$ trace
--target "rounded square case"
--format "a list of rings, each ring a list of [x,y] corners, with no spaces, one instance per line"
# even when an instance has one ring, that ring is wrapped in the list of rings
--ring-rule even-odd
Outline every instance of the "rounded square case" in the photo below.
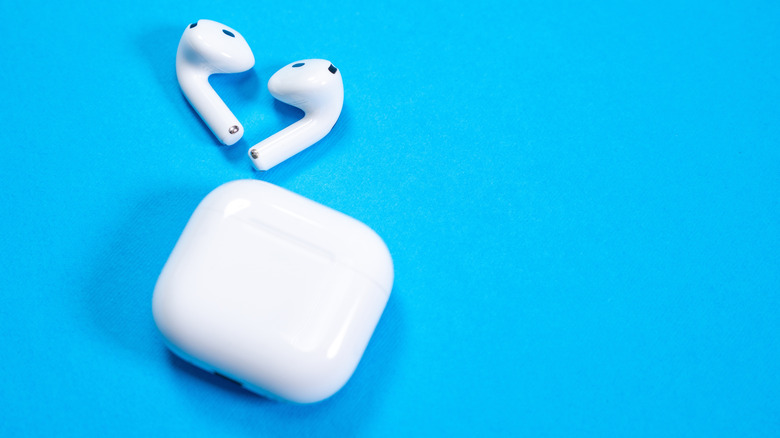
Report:
[[[384,309],[393,284],[393,267],[389,251],[380,237],[366,225],[348,216],[279,187],[259,180],[239,180],[222,185],[205,197],[191,217],[164,267],[155,287],[153,298],[154,319],[169,348],[186,361],[239,382],[249,390],[271,397],[299,403],[310,403],[325,399],[340,389],[353,373]]]

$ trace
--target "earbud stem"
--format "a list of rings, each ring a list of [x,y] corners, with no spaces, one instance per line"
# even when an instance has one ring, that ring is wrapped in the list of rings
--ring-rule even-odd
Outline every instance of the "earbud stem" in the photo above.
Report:
[[[300,120],[257,144],[249,150],[249,155],[255,168],[260,171],[266,171],[307,148],[321,139],[330,131],[335,123],[335,120],[325,120],[321,117],[317,117],[307,114]]]
[[[217,138],[225,145],[231,145],[237,142],[243,136],[243,127],[227,106],[214,90],[208,83],[208,73],[185,68],[177,68],[177,76],[184,95],[188,100]]]

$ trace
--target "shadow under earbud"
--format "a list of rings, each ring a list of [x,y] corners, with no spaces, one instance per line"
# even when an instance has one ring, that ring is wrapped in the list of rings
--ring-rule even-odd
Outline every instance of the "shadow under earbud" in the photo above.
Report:
[[[183,27],[175,26],[164,26],[137,36],[135,41],[137,47],[150,66],[158,83],[165,91],[171,101],[176,101],[181,95],[176,74],[175,65],[175,61],[178,42],[183,31]]]
[[[209,77],[209,83],[241,122],[240,110],[244,105],[248,105],[252,106],[256,105],[261,86],[259,78],[254,68],[244,72],[225,74],[214,74]]]
[[[273,102],[274,111],[278,114],[280,118],[282,123],[290,122],[282,128],[280,130],[287,126],[294,123],[304,117],[304,111],[296,107],[282,102],[278,100],[274,99]]]

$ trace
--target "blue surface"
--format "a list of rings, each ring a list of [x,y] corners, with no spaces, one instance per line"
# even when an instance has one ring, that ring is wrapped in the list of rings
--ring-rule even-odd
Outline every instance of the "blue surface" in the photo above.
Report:
[[[780,47],[780,3],[696,2],[532,2],[320,2],[184,2],[119,1],[61,4],[38,1],[0,3],[4,37],[0,87],[2,244],[0,436],[458,436],[777,436],[780,432]],[[186,221],[202,197],[223,182],[252,177],[267,180],[360,219],[384,237],[394,257],[397,278],[388,307],[353,379],[335,397],[314,406],[281,405],[243,392],[174,358],[164,347],[152,321],[150,303],[155,280]],[[271,74],[286,63],[308,57],[327,57],[344,72],[345,110],[333,133],[317,145],[265,174],[254,173],[245,155],[248,147],[301,117],[299,111],[273,101],[264,86]],[[212,18],[238,29],[252,45],[258,63],[250,73],[211,79],[247,130],[244,141],[222,148],[180,94],[173,69],[176,47],[185,25],[199,18]]]

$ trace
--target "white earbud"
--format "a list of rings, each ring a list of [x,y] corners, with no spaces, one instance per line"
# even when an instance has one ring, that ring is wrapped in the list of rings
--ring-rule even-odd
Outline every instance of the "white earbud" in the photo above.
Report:
[[[308,59],[291,63],[275,73],[268,82],[268,90],[278,100],[303,110],[305,114],[302,119],[259,143],[248,151],[256,170],[267,170],[312,145],[329,133],[339,117],[343,104],[344,93],[341,73],[330,61],[319,59]]]
[[[189,25],[182,35],[178,48],[176,60],[176,70],[179,83],[183,93],[204,121],[219,140],[226,145],[232,145],[243,136],[243,127],[210,85],[207,78],[213,73],[236,73],[246,71],[253,67],[255,61],[252,51],[243,36],[231,28],[212,20],[201,20]]]

